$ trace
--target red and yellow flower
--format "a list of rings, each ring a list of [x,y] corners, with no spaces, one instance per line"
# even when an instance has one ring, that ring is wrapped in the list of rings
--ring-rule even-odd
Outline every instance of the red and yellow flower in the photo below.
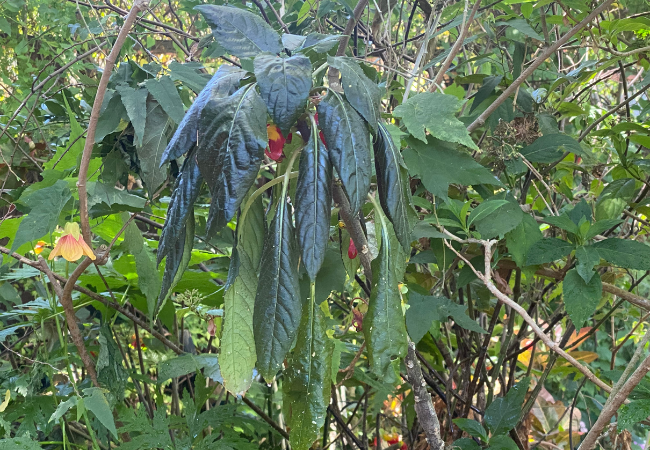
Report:
[[[43,251],[46,246],[47,248],[47,244],[45,241],[39,240],[35,246],[34,247],[34,253],[38,255],[39,254]]]
[[[271,159],[275,161],[280,161],[284,158],[283,151],[286,140],[277,126],[273,124],[269,124],[267,127],[268,142],[268,146],[265,152],[267,156]]]
[[[93,260],[97,259],[92,249],[87,245],[82,236],[78,224],[69,222],[65,224],[64,233],[59,239],[56,245],[50,254],[48,259],[51,260],[57,256],[61,256],[68,261],[72,262],[76,261],[85,255]]]

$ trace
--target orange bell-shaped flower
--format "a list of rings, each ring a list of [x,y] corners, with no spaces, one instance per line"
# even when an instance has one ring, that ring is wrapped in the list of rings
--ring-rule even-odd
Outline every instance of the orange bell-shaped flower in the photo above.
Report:
[[[76,261],[85,255],[93,260],[97,259],[92,249],[87,245],[82,236],[78,224],[69,222],[65,224],[64,233],[59,239],[56,245],[47,259],[52,260],[57,256],[61,256],[68,261],[72,262]]]

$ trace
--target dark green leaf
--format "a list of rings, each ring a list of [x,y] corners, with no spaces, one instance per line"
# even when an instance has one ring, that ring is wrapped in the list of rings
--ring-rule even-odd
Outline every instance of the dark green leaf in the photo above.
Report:
[[[461,109],[463,102],[453,95],[427,92],[415,95],[394,109],[393,115],[401,118],[412,136],[425,143],[427,142],[426,130],[434,137],[441,140],[461,144],[473,149],[477,150],[478,148],[469,135],[464,124],[454,116]]]
[[[504,76],[488,76],[483,80],[483,84],[474,97],[470,111],[470,114],[485,100],[492,95],[494,90],[500,83]]]
[[[363,330],[368,349],[368,355],[371,371],[388,383],[394,384],[398,382],[399,365],[402,358],[407,354],[407,336],[404,315],[402,311],[400,291],[398,285],[402,280],[406,265],[404,252],[396,238],[391,225],[380,210],[375,209],[375,218],[381,220],[381,245],[379,255],[373,262],[373,286],[367,312],[363,321]]]
[[[531,144],[521,150],[521,155],[525,157],[528,161],[536,163],[552,163],[560,159],[566,151],[579,155],[585,154],[579,142],[572,137],[561,133],[545,135],[540,137]]]
[[[361,116],[337,93],[331,91],[318,105],[319,122],[332,163],[341,179],[343,187],[349,199],[352,213],[356,214],[364,203],[370,187],[371,169],[370,143],[369,132]]]
[[[499,208],[509,203],[507,200],[501,199],[489,199],[479,204],[479,205],[471,211],[469,217],[467,221],[467,227],[471,226],[474,222],[483,218],[487,217]]]
[[[245,72],[238,68],[226,65],[221,65],[215,74],[196,98],[194,102],[184,116],[163,154],[161,164],[165,163],[178,158],[189,151],[196,144],[197,138],[197,132],[199,128],[199,120],[203,109],[211,99],[227,97],[233,94],[239,87],[239,83]]]
[[[109,134],[115,131],[119,125],[122,119],[128,119],[128,115],[119,94],[112,90],[107,90],[107,91],[101,110],[95,134],[95,143],[99,143]]]
[[[68,183],[62,180],[58,180],[51,186],[40,189],[25,199],[21,199],[23,204],[31,208],[30,212],[21,221],[12,244],[11,250],[14,251],[27,242],[38,239],[55,230],[60,215],[65,205],[72,197],[68,187]]]
[[[650,270],[650,247],[643,243],[631,240],[611,238],[596,243],[592,246],[597,250],[600,257],[617,266],[630,269],[643,270]]]
[[[151,196],[167,177],[167,168],[163,165],[162,160],[163,153],[167,145],[167,138],[166,131],[170,123],[168,116],[160,105],[154,100],[147,101],[146,123],[142,142],[142,146],[137,147],[137,151],[142,178]]]
[[[334,57],[328,56],[328,62],[330,66],[340,71],[342,79],[341,83],[347,100],[368,123],[373,130],[377,132],[377,128],[380,118],[380,108],[381,91],[377,85],[366,76],[356,60],[344,56]]]
[[[117,433],[111,408],[105,396],[103,389],[95,387],[84,389],[84,405],[87,410],[91,411],[104,427],[110,431],[113,436],[117,439]]]
[[[241,88],[231,96],[226,98],[211,98],[201,113],[198,135],[197,163],[212,195],[210,210],[207,226],[207,234],[210,235],[219,230],[231,220],[256,177],[267,145],[266,108],[261,98],[255,89],[256,85],[252,84]]]
[[[174,83],[169,76],[163,76],[159,79],[154,78],[146,80],[145,85],[149,92],[157,102],[161,105],[163,109],[176,124],[180,124],[184,118],[185,112],[182,100]]]
[[[403,247],[407,252],[410,248],[412,230],[417,216],[412,206],[408,172],[400,152],[384,125],[380,123],[374,143],[375,167],[377,178],[377,191],[383,211],[392,223],[396,236]]]
[[[545,238],[534,243],[529,249],[527,253],[525,265],[538,265],[555,261],[568,255],[573,250],[575,246],[569,242],[554,238]]]
[[[409,307],[406,311],[405,316],[405,320],[408,333],[412,341],[417,344],[425,335],[430,330],[433,320],[440,320],[438,308],[439,304],[449,300],[443,297],[425,296],[410,290],[408,303]]]
[[[224,295],[224,315],[223,330],[221,338],[220,362],[224,385],[233,395],[243,395],[249,388],[253,380],[253,373],[256,361],[256,354],[253,324],[255,297],[258,284],[258,272],[265,232],[265,224],[264,209],[261,195],[252,204],[244,216],[240,217],[238,227],[237,256],[239,260],[237,276]]]
[[[461,450],[481,450],[481,448],[477,442],[470,438],[462,438],[453,442],[453,446],[454,448],[458,448]]]
[[[295,241],[290,208],[283,197],[277,206],[275,214],[265,241],[260,263],[261,269],[255,302],[253,321],[257,358],[257,368],[265,380],[269,382],[274,379],[294,341],[300,321],[302,305],[297,271],[299,256]]]
[[[592,277],[587,284],[575,268],[566,273],[563,283],[563,295],[566,311],[577,329],[580,329],[585,322],[589,319],[596,310],[602,296],[602,283],[599,275]]]
[[[190,262],[194,242],[195,228],[195,222],[194,213],[191,208],[182,228],[175,237],[175,242],[167,246],[166,251],[167,258],[163,275],[161,287],[157,302],[154,309],[154,315],[156,315],[163,305],[167,298],[171,295],[171,291],[181,279]]]
[[[519,420],[526,393],[531,379],[527,377],[519,382],[503,397],[496,398],[485,411],[484,419],[485,423],[493,435],[503,434],[515,427]]]
[[[596,201],[595,216],[596,220],[613,219],[619,218],[624,209],[633,198],[636,190],[635,186],[636,180],[629,178],[615,180],[608,184],[603,190]]]
[[[508,436],[502,435],[498,435],[492,437],[489,442],[489,446],[486,450],[519,450],[519,448],[515,442]]]
[[[507,21],[500,21],[495,23],[496,26],[502,25],[509,26],[515,29],[521,33],[537,40],[543,42],[545,41],[543,37],[536,32],[525,19],[521,18],[515,18]]]
[[[196,355],[189,353],[184,354],[168,359],[158,364],[158,376],[157,383],[161,384],[172,378],[177,378],[200,370],[205,368],[206,376],[220,383],[223,381],[219,372],[218,355],[214,354],[204,354]]]
[[[201,12],[212,29],[213,34],[218,43],[233,55],[240,57],[253,57],[262,52],[277,54],[283,51],[279,35],[260,17],[251,13],[234,7],[210,5],[199,5],[194,8]]]
[[[407,139],[408,147],[404,150],[403,155],[410,172],[414,176],[419,177],[430,192],[444,200],[448,198],[448,189],[450,184],[470,185],[475,184],[488,184],[498,186],[503,186],[501,182],[486,168],[477,163],[469,154],[458,151],[450,145],[429,136],[426,144],[412,138]]]
[[[548,223],[562,229],[574,234],[579,234],[578,225],[572,221],[570,217],[566,213],[559,216],[550,216],[543,219]]]
[[[135,137],[134,141],[136,146],[141,146],[142,144],[145,130],[145,122],[148,117],[147,104],[147,99],[148,93],[147,89],[137,89],[137,90],[126,85],[118,85],[116,89],[119,93],[130,120],[134,129],[134,133]]]
[[[617,219],[605,219],[603,220],[599,220],[595,223],[591,225],[586,234],[585,237],[586,240],[593,239],[597,235],[605,231],[618,225],[624,221]]]
[[[297,450],[309,450],[314,442],[320,435],[320,431],[324,424],[327,407],[330,401],[331,383],[330,379],[333,348],[333,344],[326,334],[326,326],[322,311],[317,302],[310,296],[308,304],[304,309],[297,338],[297,343],[289,359],[285,374],[286,380],[283,385],[284,397],[284,406],[287,412],[291,446]]]
[[[585,283],[589,283],[595,273],[593,269],[600,261],[600,256],[597,250],[594,246],[581,246],[576,249],[575,255],[578,261],[576,265],[576,270]]]
[[[329,227],[331,216],[331,188],[332,170],[327,150],[321,142],[316,128],[311,133],[308,143],[300,158],[299,173],[296,188],[297,195],[295,199],[296,225],[297,240],[301,250],[303,263],[311,280],[314,281],[324,259],[329,239]]]
[[[124,211],[128,211],[137,212],[142,210],[146,202],[144,198],[129,193],[125,190],[120,190],[109,184],[96,182],[89,182],[88,186],[90,217],[96,217]]]
[[[255,75],[259,86],[261,95],[275,124],[279,127],[283,134],[287,136],[291,128],[305,109],[312,84],[311,72],[312,68],[310,60],[301,54],[288,58],[284,58],[268,54],[260,54],[254,60]]]
[[[634,425],[650,416],[650,402],[646,400],[638,400],[622,406],[618,418],[618,429],[623,430],[630,430]]]
[[[180,81],[195,92],[198,93],[206,87],[210,79],[209,75],[200,71],[204,68],[201,64],[196,62],[180,63],[174,61],[169,64],[170,75],[172,79]]]
[[[488,442],[488,437],[486,431],[480,423],[474,420],[463,418],[457,418],[452,421],[462,430],[466,432],[470,435],[474,437],[481,438],[484,442]]]
[[[495,209],[492,213],[476,218],[474,222],[476,229],[480,234],[482,239],[490,239],[501,235],[501,236],[515,228],[523,221],[524,214],[519,204],[513,200],[501,205]],[[482,204],[491,202],[488,200]]]

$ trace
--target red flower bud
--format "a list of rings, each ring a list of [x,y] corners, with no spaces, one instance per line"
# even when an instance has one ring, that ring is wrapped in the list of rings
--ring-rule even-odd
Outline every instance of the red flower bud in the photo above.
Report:
[[[348,250],[348,255],[349,259],[354,259],[357,257],[358,253],[355,245],[352,239],[353,238],[350,238],[350,242]]]

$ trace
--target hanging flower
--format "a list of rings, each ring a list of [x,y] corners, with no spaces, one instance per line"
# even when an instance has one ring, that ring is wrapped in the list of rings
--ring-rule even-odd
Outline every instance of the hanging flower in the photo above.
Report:
[[[97,259],[92,249],[87,245],[82,236],[78,224],[68,222],[65,226],[63,234],[50,254],[48,259],[51,260],[57,256],[61,256],[68,261],[72,262],[76,261],[85,255],[93,260]]]
[[[42,252],[47,245],[47,244],[45,241],[39,240],[35,246],[34,247],[34,253],[38,255],[38,254],[42,253]]]
[[[348,249],[348,258],[351,259],[351,260],[356,258],[358,254],[356,247],[351,237],[350,239],[350,243]]]
[[[269,144],[265,152],[267,156],[271,159],[275,161],[280,161],[284,158],[283,151],[284,145],[286,141],[280,130],[277,126],[273,124],[269,124],[267,127],[268,142]]]

